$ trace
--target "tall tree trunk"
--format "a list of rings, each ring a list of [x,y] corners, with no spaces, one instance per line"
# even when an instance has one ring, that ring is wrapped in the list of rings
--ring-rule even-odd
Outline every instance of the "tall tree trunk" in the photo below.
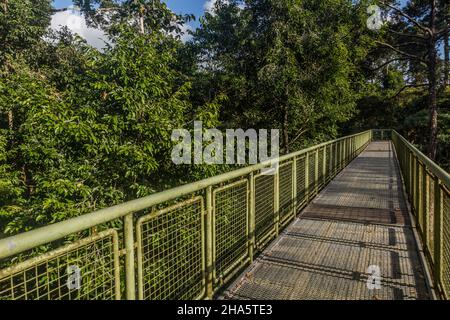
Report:
[[[144,22],[144,18],[142,14],[140,14],[139,17],[139,32],[142,34],[146,33],[145,32]]]
[[[448,30],[444,36],[444,56],[445,60],[444,75],[444,86],[450,86],[450,81],[449,77],[450,71],[450,47],[449,40],[450,32],[449,34]]]
[[[429,52],[428,69],[429,91],[429,103],[430,129],[429,136],[428,155],[432,160],[436,160],[437,148],[438,120],[437,99],[437,60],[436,37],[436,0],[431,0],[430,28],[431,32],[429,39]]]
[[[437,90],[436,67],[436,62],[429,61],[429,103],[430,125],[429,148],[428,156],[433,160],[435,160],[437,151],[437,144],[438,122],[437,97]],[[429,54],[432,56],[434,54]]]
[[[2,2],[2,6],[4,13],[7,13],[8,11],[8,0],[3,0]]]
[[[25,163],[22,167],[22,180],[24,183],[26,187],[26,192],[25,194],[26,198],[30,198],[33,193],[34,190],[32,178],[30,173],[26,164]]]
[[[10,141],[9,139],[10,148],[13,148],[15,143],[14,134],[14,114],[12,110],[11,110],[7,112],[8,123],[9,133]]]
[[[139,31],[141,34],[145,34],[145,24],[144,19],[145,7],[143,6],[141,6],[139,10],[139,15],[138,19],[139,23]]]
[[[8,127],[11,132],[13,131],[14,127],[14,122],[13,111],[11,110],[7,112],[8,118]]]

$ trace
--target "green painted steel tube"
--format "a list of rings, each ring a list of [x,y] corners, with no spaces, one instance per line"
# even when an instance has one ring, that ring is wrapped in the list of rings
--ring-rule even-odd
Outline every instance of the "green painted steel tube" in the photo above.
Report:
[[[131,213],[140,211],[161,203],[180,197],[235,178],[247,175],[252,172],[259,170],[271,165],[272,160],[243,168],[220,175],[164,191],[139,199],[134,200],[73,218],[0,240],[0,259],[8,257],[47,243],[60,239],[68,235],[79,232],[127,215]],[[364,132],[326,142],[318,145],[280,157],[279,162],[288,160],[296,156],[301,155],[332,143],[341,141],[354,136],[362,135],[370,131]]]
[[[213,284],[214,280],[213,275],[213,268],[214,264],[213,257],[213,239],[214,237],[213,232],[214,228],[213,223],[213,194],[212,187],[208,185],[206,193],[206,221],[205,225],[206,231],[206,289],[206,299],[213,299]]]
[[[428,225],[429,215],[429,180],[426,168],[424,167],[423,166],[422,191],[422,223],[421,221],[423,232],[423,241],[425,244],[428,243],[429,235],[429,229]]]
[[[254,258],[254,250],[256,242],[255,241],[255,226],[256,222],[255,211],[255,191],[254,174],[250,172],[249,177],[249,231],[248,237],[249,247],[249,257],[251,262],[253,262]]]
[[[306,203],[308,203],[310,199],[309,180],[310,179],[309,176],[309,153],[307,153],[305,157],[305,170],[304,168],[305,176],[305,195]]]
[[[293,161],[292,180],[292,204],[294,218],[297,214],[297,203],[298,199],[297,190],[297,157],[294,157]]]
[[[434,270],[434,274],[436,283],[441,283],[443,277],[442,273],[443,269],[443,213],[442,192],[440,183],[438,178],[435,178],[434,183]]]
[[[315,163],[314,172],[314,192],[315,196],[318,192],[319,186],[319,149],[317,149],[315,153],[315,157],[314,159]]]
[[[133,214],[129,214],[125,216],[124,227],[124,234],[125,250],[126,254],[125,259],[126,286],[126,296],[127,300],[135,300],[136,296],[136,281],[135,274],[134,241]]]
[[[280,230],[280,225],[281,223],[279,206],[280,202],[279,188],[280,184],[279,185],[280,172],[279,167],[278,167],[275,174],[274,193],[274,202],[275,222],[274,220],[276,236],[277,235],[278,237]]]

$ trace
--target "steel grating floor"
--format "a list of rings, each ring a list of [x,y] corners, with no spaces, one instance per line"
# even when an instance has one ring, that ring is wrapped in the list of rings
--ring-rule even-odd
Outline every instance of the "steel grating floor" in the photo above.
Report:
[[[260,255],[254,262],[220,297],[226,299],[372,299],[378,300],[429,299],[429,294],[425,281],[424,271],[420,261],[403,194],[400,174],[395,161],[391,142],[372,142],[361,155],[346,167],[286,229]],[[379,266],[381,274],[381,287],[377,289],[369,289],[367,285],[369,275],[368,266]]]

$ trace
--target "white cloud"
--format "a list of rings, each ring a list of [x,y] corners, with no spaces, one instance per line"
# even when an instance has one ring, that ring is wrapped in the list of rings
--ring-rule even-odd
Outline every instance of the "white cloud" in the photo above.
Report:
[[[181,27],[182,36],[181,37],[181,41],[185,42],[189,41],[192,37],[192,35],[187,32],[189,31],[193,31],[194,29],[191,25],[185,24],[184,23]]]
[[[204,4],[204,6],[203,7],[205,12],[212,13],[216,2],[218,0],[207,0]]]
[[[75,11],[66,11],[62,12],[58,12],[52,16],[51,27],[52,29],[57,30],[61,29],[62,26],[67,26],[72,32],[76,33],[85,39],[91,45],[99,49],[105,48],[105,42],[107,38],[104,32],[99,29],[88,27],[83,16]]]
[[[203,8],[205,12],[207,12],[213,15],[214,15],[214,13],[215,5],[218,0],[207,0],[204,4]],[[244,7],[244,3],[239,3],[238,6],[239,8],[243,9]],[[225,4],[229,4],[229,0],[225,0],[223,1]]]
[[[214,13],[215,5],[218,0],[207,0],[204,5],[203,7],[205,12],[207,12],[214,15]],[[227,4],[230,2],[227,0],[222,1]]]

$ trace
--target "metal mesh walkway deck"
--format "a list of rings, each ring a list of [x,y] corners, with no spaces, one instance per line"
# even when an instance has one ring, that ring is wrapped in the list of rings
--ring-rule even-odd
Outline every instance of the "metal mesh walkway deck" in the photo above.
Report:
[[[403,194],[401,179],[391,142],[384,141],[371,143],[365,151],[339,174],[293,222],[282,233],[224,293],[222,298],[229,299],[425,299],[429,298],[422,265],[420,261]],[[369,290],[367,285],[368,275],[368,266],[379,266],[381,273],[381,288]]]

